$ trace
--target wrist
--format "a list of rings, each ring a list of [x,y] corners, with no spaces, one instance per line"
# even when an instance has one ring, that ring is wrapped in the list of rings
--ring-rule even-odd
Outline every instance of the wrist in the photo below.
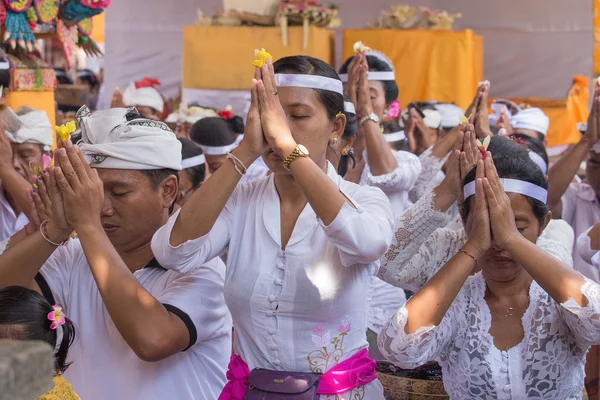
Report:
[[[507,239],[503,244],[503,248],[507,251],[512,254],[514,249],[519,246],[522,246],[523,241],[528,241],[525,237],[518,232],[513,233],[515,234],[510,235]]]
[[[54,243],[62,243],[66,241],[70,236],[72,232],[71,230],[68,231],[59,229],[51,220],[45,225],[45,232],[48,239]]]
[[[478,261],[484,255],[487,250],[485,250],[479,245],[471,240],[468,240],[463,247],[463,249]]]
[[[295,141],[291,141],[287,142],[277,146],[276,153],[280,156],[282,160],[284,160],[292,154],[298,145]]]
[[[254,161],[262,155],[257,153],[253,152],[245,146],[244,147],[243,142],[239,146],[232,151],[232,154],[236,156],[243,163],[246,168],[250,166]]]

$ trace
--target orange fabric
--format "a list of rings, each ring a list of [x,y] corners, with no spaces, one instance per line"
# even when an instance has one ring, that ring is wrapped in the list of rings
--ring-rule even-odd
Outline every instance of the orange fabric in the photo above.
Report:
[[[314,27],[310,27],[308,33],[308,46],[306,50],[302,49],[303,37],[303,28],[299,26],[288,27],[288,46],[284,48],[282,40],[282,30],[278,27],[260,27],[186,26],[183,31],[183,88],[196,89],[247,90],[251,87],[254,69],[251,64],[254,59],[254,48],[264,48],[273,55],[275,60],[286,56],[304,54],[314,56],[332,64],[334,60],[333,31],[326,29]]]
[[[593,69],[594,76],[600,76],[600,0],[594,0],[593,19],[593,30],[594,46]]]
[[[97,44],[103,44],[105,41],[105,12],[100,14],[93,17],[93,27],[91,37]]]
[[[20,91],[10,91],[7,96],[6,105],[16,111],[23,106],[29,106],[37,110],[44,110],[48,115],[51,125],[54,126],[56,122],[56,109],[54,95],[54,91],[42,91],[38,92]]]
[[[474,34],[471,30],[462,31],[392,30],[368,29],[364,30],[344,30],[343,35],[343,52],[344,60],[353,54],[353,44],[360,40],[366,45],[387,55],[395,65],[396,79],[400,89],[400,103],[404,106],[410,102],[436,100],[442,102],[454,102],[465,110],[471,102],[479,81],[483,80],[483,38]]]
[[[547,139],[549,147],[560,145],[577,143],[582,136],[575,125],[580,122],[586,123],[589,115],[589,110],[588,106],[589,98],[589,85],[587,79],[581,76],[576,76],[573,81],[573,84],[569,91],[567,99],[561,100],[553,100],[534,98],[527,98],[513,99],[517,104],[524,103],[540,108],[547,114],[550,119],[550,124]]]

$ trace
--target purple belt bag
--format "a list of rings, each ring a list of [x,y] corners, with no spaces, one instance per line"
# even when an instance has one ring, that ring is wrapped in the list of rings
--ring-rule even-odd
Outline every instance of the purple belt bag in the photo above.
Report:
[[[317,391],[319,380],[322,374],[297,372],[277,371],[262,369],[253,369],[248,376],[248,387],[243,400],[318,400],[320,396]]]

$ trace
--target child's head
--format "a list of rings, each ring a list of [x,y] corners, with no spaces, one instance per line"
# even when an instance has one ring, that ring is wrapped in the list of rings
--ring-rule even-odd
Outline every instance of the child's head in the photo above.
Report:
[[[57,370],[61,373],[65,371],[69,365],[66,361],[69,348],[75,339],[75,329],[73,323],[65,317],[64,323],[52,330],[53,321],[48,317],[54,310],[42,295],[33,290],[16,286],[0,289],[0,339],[25,340],[37,340],[46,342],[54,348],[55,364]]]

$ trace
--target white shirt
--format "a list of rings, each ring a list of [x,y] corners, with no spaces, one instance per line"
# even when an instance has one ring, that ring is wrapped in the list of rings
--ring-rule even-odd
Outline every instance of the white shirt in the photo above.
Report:
[[[191,347],[162,361],[146,362],[139,359],[120,335],[104,305],[81,246],[78,240],[72,240],[66,246],[58,248],[46,262],[36,280],[47,298],[49,288],[57,304],[61,305],[67,317],[73,321],[76,327],[76,340],[69,350],[69,360],[73,362],[64,375],[81,398],[87,400],[173,399],[182,400],[215,400],[226,382],[225,373],[231,349],[231,323],[223,297],[223,285],[224,265],[219,259],[213,259],[191,272],[183,274],[161,268],[156,261],[133,274],[140,284],[170,311],[182,319],[190,331]]]
[[[233,317],[235,329],[235,350],[251,369],[255,368],[299,372],[324,372],[369,346],[365,336],[368,289],[379,258],[389,246],[393,225],[393,216],[387,197],[378,189],[344,181],[328,162],[327,174],[356,208],[345,204],[329,227],[322,224],[308,202],[298,219],[285,250],[281,248],[280,206],[273,176],[244,185],[238,185],[209,233],[176,247],[169,246],[169,238],[178,213],[155,234],[152,243],[153,252],[162,265],[181,272],[190,271],[228,248],[228,256],[225,283],[225,299]],[[383,399],[382,387],[377,380],[346,394],[343,398]]]
[[[391,150],[397,162],[397,166],[395,170],[387,174],[376,176],[372,174],[368,161],[367,152],[362,153],[365,160],[365,167],[361,176],[360,185],[366,185],[380,188],[386,195],[390,201],[394,215],[399,215],[412,204],[409,198],[409,193],[414,187],[422,171],[421,163],[418,157],[408,152]],[[369,303],[368,316],[368,328],[377,334],[391,317],[406,301],[406,296],[403,290],[388,284],[377,277],[373,276],[368,298]]]
[[[524,399],[551,400],[573,400],[582,398],[586,355],[591,345],[600,343],[600,286],[587,278],[581,289],[589,302],[586,307],[580,307],[571,299],[559,305],[533,280],[529,290],[529,305],[522,318],[524,334],[523,341],[504,352],[495,347],[493,337],[489,334],[492,318],[490,310],[485,300],[486,282],[481,272],[469,277],[438,326],[421,328],[413,334],[404,333],[409,311],[403,306],[382,332],[378,340],[379,348],[386,357],[402,368],[414,368],[431,360],[437,360],[442,367],[445,390],[452,400],[477,399],[519,400]]]
[[[0,187],[0,241],[8,240],[12,235],[21,230],[29,223],[28,219],[23,211],[19,216],[16,216],[13,209],[6,198],[1,186]]]
[[[576,239],[589,228],[600,222],[600,203],[597,198],[596,194],[590,185],[583,183],[571,183],[562,198],[562,218],[571,225],[575,232]],[[576,270],[580,272],[585,276],[597,282],[600,282],[600,277],[598,269],[593,267],[589,262],[582,258],[576,243],[573,250],[574,254],[574,265]]]

